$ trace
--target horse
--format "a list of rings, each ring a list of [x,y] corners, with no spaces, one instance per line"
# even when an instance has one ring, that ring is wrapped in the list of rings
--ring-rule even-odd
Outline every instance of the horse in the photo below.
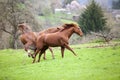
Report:
[[[31,55],[29,50],[28,49],[34,50],[35,52],[36,47],[35,49],[36,42],[35,44],[37,33],[33,32],[30,27],[26,24],[24,23],[20,23],[22,24],[18,24],[18,28],[21,32],[22,33],[19,38],[20,38],[20,39],[24,46],[24,50],[29,53],[28,54],[29,58],[30,56]]]
[[[69,24],[65,24],[61,26],[65,27],[59,31],[54,33],[44,34],[40,36],[37,37],[36,44],[36,50],[34,54],[31,56],[35,59],[33,59],[33,63],[34,63],[36,59],[36,54],[37,56],[38,52],[40,52],[39,55],[38,62],[40,62],[40,58],[43,53],[49,48],[47,47],[61,47],[61,49],[62,59],[64,56],[64,52],[65,48],[66,48],[72,52],[75,56],[77,56],[75,52],[71,49],[69,45],[68,46],[69,42],[68,41],[72,34],[75,33],[79,35],[79,36],[83,36],[83,33],[81,29],[77,24],[73,23]]]
[[[33,32],[27,24],[23,23],[22,24],[18,24],[18,29],[23,33],[20,35],[20,39],[24,46],[25,51],[28,52],[28,56],[31,57],[31,55],[30,50],[27,49],[30,49],[34,51],[36,50],[36,41],[38,34],[39,36],[45,33],[49,33],[56,32],[60,30],[60,27],[57,27],[49,28],[46,30],[44,30],[40,32]],[[54,60],[54,55],[52,50],[53,49],[49,47],[50,52],[51,51],[52,57]],[[43,59],[46,59],[46,55],[45,54],[47,53],[44,53],[44,55]]]

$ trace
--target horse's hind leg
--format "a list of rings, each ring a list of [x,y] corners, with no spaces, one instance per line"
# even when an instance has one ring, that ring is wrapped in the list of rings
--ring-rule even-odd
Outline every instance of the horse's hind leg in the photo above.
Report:
[[[46,60],[46,52],[42,53],[44,54],[43,59]]]
[[[52,58],[55,59],[53,51],[51,47],[49,47],[50,52],[51,50]]]
[[[49,47],[50,52],[51,50],[52,58],[55,59],[54,54],[51,47]],[[46,52],[44,52],[44,54],[43,59],[46,60]]]
[[[61,49],[62,59],[64,57],[64,53],[65,47],[61,47]]]
[[[66,48],[72,52],[76,57],[78,55],[66,44],[65,43],[65,48]]]

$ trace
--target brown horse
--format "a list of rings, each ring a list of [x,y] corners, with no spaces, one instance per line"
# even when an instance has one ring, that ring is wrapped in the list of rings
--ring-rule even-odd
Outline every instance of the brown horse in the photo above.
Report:
[[[30,51],[28,49],[34,50],[35,52],[36,48],[36,39],[39,34],[39,36],[45,33],[49,33],[56,32],[60,30],[60,27],[49,28],[49,29],[42,31],[38,33],[39,32],[32,32],[32,31],[29,26],[24,23],[21,24],[18,25],[19,30],[23,33],[20,35],[20,39],[21,41],[24,45],[25,51],[28,52],[28,56],[30,57],[31,55]],[[54,59],[54,55],[52,50],[49,46],[49,50],[50,50],[52,54],[52,58]],[[44,52],[44,57],[42,58],[46,59],[45,53]]]
[[[24,23],[21,24],[19,24],[18,27],[18,29],[23,33],[20,35],[20,39],[24,46],[25,52],[26,50],[29,54],[30,53],[28,49],[31,48],[29,49],[35,50],[36,48],[35,49],[36,41],[35,43],[36,39],[37,33],[33,32],[32,31],[29,26]]]
[[[38,34],[39,36],[43,34],[52,33],[54,33],[59,31],[63,29],[63,25],[62,27],[57,26],[59,27],[55,27],[49,28],[45,30],[39,32]],[[51,51],[53,59],[54,59],[54,55],[51,47],[49,47],[50,52]],[[46,59],[46,53],[44,52],[43,60],[44,59]]]
[[[75,52],[70,48],[68,44],[69,42],[68,41],[72,34],[75,33],[81,36],[83,35],[83,34],[80,28],[77,24],[72,24],[74,23],[70,24],[64,24],[63,27],[65,27],[61,30],[55,33],[45,34],[41,35],[37,37],[36,45],[36,49],[37,48],[35,53],[33,55],[33,59],[34,57],[33,64],[35,62],[37,53],[40,51],[39,56],[38,63],[40,60],[40,58],[43,53],[49,48],[47,47],[61,47],[61,53],[63,58],[64,56],[64,51],[66,47],[68,50],[69,50],[76,56]]]

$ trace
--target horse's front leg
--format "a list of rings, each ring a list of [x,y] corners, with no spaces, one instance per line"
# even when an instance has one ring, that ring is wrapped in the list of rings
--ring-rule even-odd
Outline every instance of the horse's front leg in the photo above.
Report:
[[[29,57],[31,56],[31,53],[29,49],[28,51],[30,44],[31,46],[32,42],[27,42],[24,47],[25,51],[27,52]]]
[[[45,53],[45,51],[49,48],[46,46],[42,48],[40,53],[39,54],[38,62],[40,62],[41,55],[44,53]]]
[[[67,45],[69,44],[65,44],[65,48],[66,48],[72,52],[76,57],[78,55]]]
[[[40,50],[38,48],[32,56],[33,59],[34,57],[33,62],[34,63],[36,59],[36,56]]]
[[[32,56],[33,60],[35,56],[35,53],[37,49],[34,49],[34,53],[29,55]]]
[[[46,52],[42,53],[44,54],[43,59],[46,60]]]
[[[61,53],[63,59],[64,57],[64,53],[65,47],[61,47]]]
[[[41,50],[39,54],[38,62],[40,62],[41,55],[45,52]]]

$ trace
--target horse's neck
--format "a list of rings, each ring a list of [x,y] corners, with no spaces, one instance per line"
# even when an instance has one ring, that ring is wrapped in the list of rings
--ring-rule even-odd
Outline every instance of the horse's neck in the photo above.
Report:
[[[23,30],[22,32],[23,34],[28,33],[33,31],[30,30]]]
[[[33,32],[33,33],[35,36],[36,37],[40,34],[37,32]]]
[[[73,28],[69,28],[69,29],[64,30],[63,33],[67,38],[70,38],[73,33]]]

